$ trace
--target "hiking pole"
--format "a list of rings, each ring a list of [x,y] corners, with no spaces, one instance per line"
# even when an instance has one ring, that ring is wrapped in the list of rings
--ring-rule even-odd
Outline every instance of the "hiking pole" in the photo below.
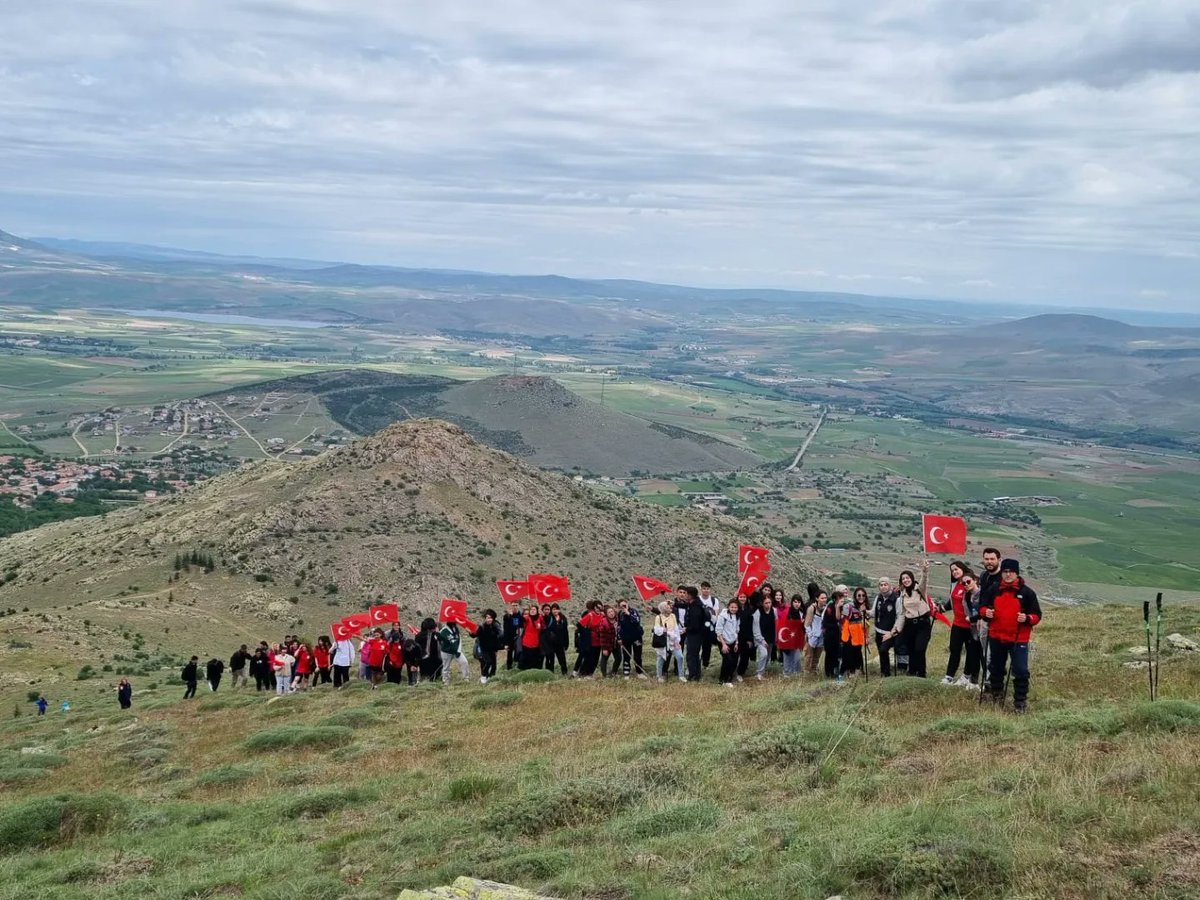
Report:
[[[1150,601],[1143,601],[1143,613],[1147,650],[1147,661],[1149,681],[1150,700],[1153,701],[1155,696],[1154,663],[1153,654],[1151,645],[1150,622]]]
[[[1154,697],[1156,700],[1159,692],[1159,681],[1161,670],[1161,656],[1160,652],[1163,627],[1162,600],[1163,594],[1159,592],[1156,598],[1156,633],[1155,654],[1154,677]]]
[[[989,644],[987,640],[982,638],[976,638],[980,640],[981,650],[981,660],[980,689],[978,701],[979,706],[983,706],[984,695],[989,692],[990,684],[989,661]]]

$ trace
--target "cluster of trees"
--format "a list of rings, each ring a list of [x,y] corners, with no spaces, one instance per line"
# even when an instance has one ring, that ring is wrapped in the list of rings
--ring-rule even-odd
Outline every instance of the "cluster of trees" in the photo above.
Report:
[[[186,571],[191,571],[193,566],[202,569],[206,574],[214,571],[216,567],[216,561],[211,552],[204,552],[197,550],[193,550],[188,553],[176,553],[174,560],[174,568],[175,572]]]

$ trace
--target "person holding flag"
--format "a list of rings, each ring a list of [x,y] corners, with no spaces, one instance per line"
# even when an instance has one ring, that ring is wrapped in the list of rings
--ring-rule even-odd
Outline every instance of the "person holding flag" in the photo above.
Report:
[[[349,672],[354,663],[355,653],[353,644],[346,632],[345,636],[337,637],[333,646],[332,660],[333,672],[333,684],[335,689],[343,686],[349,682]]]
[[[538,669],[543,668],[542,640],[542,632],[545,622],[536,603],[529,605],[526,613],[522,620],[519,661],[518,666],[519,670]]]
[[[900,586],[896,624],[892,632],[893,636],[900,639],[897,643],[898,667],[902,647],[907,660],[907,675],[926,678],[926,653],[932,631],[932,607],[921,589],[917,587],[914,572],[906,569],[901,572],[899,580]]]
[[[783,676],[786,678],[800,675],[802,666],[802,653],[805,613],[803,595],[793,594],[789,605],[785,611],[777,613],[778,618],[777,645],[782,652],[783,664]]]

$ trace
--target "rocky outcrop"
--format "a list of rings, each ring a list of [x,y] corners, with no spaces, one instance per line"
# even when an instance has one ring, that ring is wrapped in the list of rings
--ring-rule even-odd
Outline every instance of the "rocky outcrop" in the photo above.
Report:
[[[524,889],[491,881],[480,880],[467,877],[459,877],[451,886],[420,890],[405,889],[399,896],[397,900],[555,900]]]

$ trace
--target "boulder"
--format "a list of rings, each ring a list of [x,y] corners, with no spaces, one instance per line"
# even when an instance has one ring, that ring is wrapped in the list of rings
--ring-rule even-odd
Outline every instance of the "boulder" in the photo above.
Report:
[[[420,890],[406,889],[400,893],[398,900],[556,900],[536,894],[525,889],[496,882],[463,877],[459,877],[451,886]]]
[[[1187,652],[1196,652],[1200,651],[1200,644],[1177,633],[1173,633],[1167,636],[1166,640],[1175,650]]]

